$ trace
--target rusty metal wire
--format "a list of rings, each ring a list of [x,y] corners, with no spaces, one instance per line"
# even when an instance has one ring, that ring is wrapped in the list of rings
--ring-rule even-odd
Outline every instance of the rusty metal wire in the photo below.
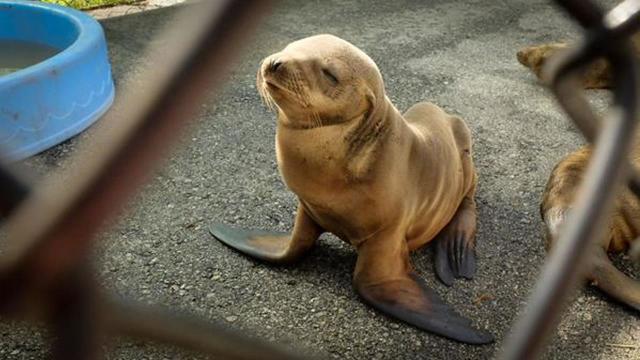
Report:
[[[638,71],[631,44],[628,37],[640,27],[640,0],[627,0],[606,14],[589,0],[556,0],[585,30],[586,35],[581,44],[551,64],[548,69],[552,81],[552,88],[560,104],[588,140],[595,143],[594,154],[578,194],[575,209],[548,260],[537,284],[521,317],[514,327],[501,358],[511,360],[536,359],[543,349],[549,335],[556,325],[566,302],[583,276],[584,261],[587,254],[606,228],[606,216],[614,201],[616,186],[632,178],[630,189],[637,190],[636,173],[629,165],[627,157],[635,135],[637,121]],[[596,116],[579,88],[577,78],[585,67],[601,56],[611,63],[613,80],[614,102],[606,118],[602,120]]]
[[[79,149],[66,170],[74,175],[72,179],[62,174],[53,175],[43,184],[32,189],[18,176],[3,167],[0,172],[0,212],[6,216],[7,246],[0,259],[0,315],[17,318],[36,318],[50,324],[54,333],[53,356],[58,359],[92,359],[101,357],[99,345],[104,334],[119,333],[174,343],[222,358],[237,359],[294,359],[300,357],[294,353],[244,337],[202,320],[174,315],[163,310],[146,308],[107,299],[100,293],[88,262],[93,240],[101,225],[114,217],[128,197],[135,192],[166,153],[163,149],[176,140],[214,84],[218,84],[252,23],[267,9],[268,0],[225,1],[206,1],[184,8],[173,26],[168,26],[165,38],[174,51],[162,55],[163,61],[150,69],[143,69],[139,81],[132,81],[122,92],[119,112],[110,112],[105,120],[112,126],[103,128],[94,134],[96,140]],[[101,148],[98,153],[89,148]]]

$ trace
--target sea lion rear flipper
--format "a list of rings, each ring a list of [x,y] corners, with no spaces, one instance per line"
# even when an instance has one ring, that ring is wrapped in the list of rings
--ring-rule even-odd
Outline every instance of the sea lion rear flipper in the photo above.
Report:
[[[487,332],[472,328],[470,320],[456,313],[452,308],[442,301],[434,291],[427,287],[424,281],[415,274],[411,274],[405,279],[395,279],[382,283],[356,287],[360,296],[373,307],[387,314],[417,327],[454,340],[471,344],[484,344],[494,342],[493,336]]]
[[[453,236],[441,237],[436,241],[435,260],[435,267],[437,275],[445,285],[450,286],[453,284],[454,277],[458,278],[463,277],[471,280],[475,274],[476,268],[476,259],[473,246],[469,244],[468,240],[462,235]]]
[[[494,341],[492,334],[471,327],[471,321],[455,312],[451,307],[444,303],[436,293],[428,287],[424,280],[411,270],[406,242],[401,239],[397,240],[374,238],[370,239],[358,248],[358,258],[354,278],[354,287],[363,300],[370,305],[386,314],[422,329],[461,342],[473,344],[483,344]]]
[[[640,283],[624,274],[613,265],[604,250],[599,247],[595,254],[593,267],[590,273],[589,278],[594,281],[596,286],[612,297],[634,309],[640,312]]]
[[[468,279],[472,279],[476,271],[475,239],[476,227],[476,219],[475,202],[469,198],[465,198],[454,216],[447,226],[439,233],[435,241],[436,245],[435,254],[435,266],[436,272],[441,281],[448,286],[452,285],[454,278],[458,278],[463,277]]]
[[[311,220],[302,207],[299,206],[294,227],[292,234],[281,233],[258,230],[247,230],[237,229],[221,223],[214,223],[209,228],[209,232],[217,239],[223,243],[241,252],[253,257],[269,262],[280,263],[293,261],[297,259],[313,246],[313,245],[322,232],[321,228]]]

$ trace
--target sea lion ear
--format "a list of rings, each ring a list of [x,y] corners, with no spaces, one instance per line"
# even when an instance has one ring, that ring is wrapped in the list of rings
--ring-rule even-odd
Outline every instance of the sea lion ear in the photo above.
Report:
[[[369,121],[373,120],[376,115],[377,111],[376,110],[376,97],[371,90],[368,89],[366,94],[365,96],[367,103],[367,109],[365,113],[365,117],[367,121]]]
[[[367,89],[365,96],[365,97],[369,104],[369,107],[372,108],[375,106],[376,101],[376,97],[374,93],[369,89]]]

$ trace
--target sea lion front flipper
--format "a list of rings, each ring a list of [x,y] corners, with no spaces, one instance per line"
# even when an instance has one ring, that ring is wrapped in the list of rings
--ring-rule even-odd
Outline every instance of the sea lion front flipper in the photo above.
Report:
[[[209,228],[209,232],[218,240],[234,249],[253,257],[269,262],[282,263],[294,261],[309,250],[323,231],[306,213],[301,204],[298,209],[292,234],[280,233],[257,230],[247,230],[237,229],[221,223],[214,223]]]
[[[424,280],[411,270],[407,245],[401,235],[397,234],[395,238],[383,238],[378,235],[361,244],[358,249],[358,257],[354,278],[354,287],[364,301],[375,308],[397,319],[401,320],[419,328],[461,342],[473,344],[485,344],[493,341],[493,336],[487,332],[470,327],[471,321],[455,312],[451,307],[444,303],[436,293],[428,287]]]
[[[612,297],[635,310],[640,311],[640,283],[624,274],[612,264],[606,252],[602,248],[598,248],[595,253],[593,266],[588,276],[590,280],[594,281],[596,286]]]
[[[454,278],[458,278],[463,277],[468,279],[472,279],[476,271],[475,239],[476,229],[476,217],[475,202],[472,198],[468,197],[463,200],[456,213],[450,222],[438,235],[436,239],[435,260],[435,266],[436,272],[441,281],[448,286],[452,285]]]

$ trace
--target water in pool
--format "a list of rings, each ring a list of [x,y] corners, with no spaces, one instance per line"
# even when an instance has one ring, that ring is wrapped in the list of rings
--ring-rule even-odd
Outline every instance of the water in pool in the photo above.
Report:
[[[38,63],[60,52],[60,50],[49,46],[44,45],[18,41],[0,39],[0,76],[5,75],[18,70]]]

